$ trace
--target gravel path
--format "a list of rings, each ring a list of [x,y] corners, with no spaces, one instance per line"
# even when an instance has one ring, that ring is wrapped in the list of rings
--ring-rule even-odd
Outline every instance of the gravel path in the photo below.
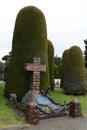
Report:
[[[28,124],[17,127],[6,128],[0,129],[1,130],[87,130],[87,116],[79,117],[76,118],[68,117],[69,116],[65,117],[53,118],[40,120],[39,124],[37,125],[30,125]]]

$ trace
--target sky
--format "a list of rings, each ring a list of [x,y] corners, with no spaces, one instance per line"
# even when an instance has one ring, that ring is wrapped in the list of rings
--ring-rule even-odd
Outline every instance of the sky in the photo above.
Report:
[[[4,1],[0,1],[0,61],[3,56],[8,54],[12,49],[12,43],[14,28],[16,17],[18,13],[23,7],[28,6],[35,6],[41,10],[44,14],[46,19],[47,29],[47,38],[53,43],[54,47],[54,54],[58,56],[59,57],[61,57],[64,51],[64,50],[68,49],[72,46],[76,45],[80,47],[84,53],[85,46],[84,41],[86,38],[87,40],[87,0],[2,0]]]

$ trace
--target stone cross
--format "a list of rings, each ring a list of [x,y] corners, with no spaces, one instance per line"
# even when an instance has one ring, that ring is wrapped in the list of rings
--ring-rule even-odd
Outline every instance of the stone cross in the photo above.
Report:
[[[30,86],[30,90],[39,90],[40,86],[40,72],[46,72],[46,65],[41,65],[40,62],[40,58],[34,57],[33,63],[26,63],[25,66],[25,70],[30,71],[31,71],[33,72],[33,76],[31,80]]]

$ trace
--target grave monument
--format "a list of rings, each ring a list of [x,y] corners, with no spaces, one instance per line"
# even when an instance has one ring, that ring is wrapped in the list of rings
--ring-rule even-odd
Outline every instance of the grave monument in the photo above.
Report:
[[[41,89],[40,88],[40,72],[46,72],[46,65],[41,65],[40,62],[40,58],[38,58],[34,57],[34,61],[33,62],[35,63],[29,63],[25,64],[25,70],[28,71],[33,71],[33,75],[31,80],[30,83],[30,90],[34,90],[32,91],[37,90]]]
[[[36,107],[36,109],[39,109],[39,118],[40,118],[43,119],[41,118],[53,117],[62,116],[66,115],[66,110],[68,106],[68,104],[64,103],[66,104],[62,105],[58,103],[57,103],[49,97],[48,92],[48,88],[46,92],[44,92],[41,90],[40,89],[40,72],[42,73],[46,73],[46,65],[44,65],[40,64],[40,58],[34,57],[34,59],[33,63],[26,63],[24,66],[25,70],[28,71],[32,71],[33,73],[30,86],[29,91],[25,94],[24,99],[22,102],[23,103],[28,107],[26,108],[32,109],[30,108],[34,109],[32,111],[35,113],[34,111]],[[28,113],[26,114],[30,116],[26,118],[28,118],[28,119],[32,118],[29,113],[31,111],[27,110]],[[34,103],[35,104],[38,104],[36,105],[35,106],[34,108]],[[35,115],[34,116],[36,119]],[[32,107],[31,105],[32,103]],[[38,115],[37,113],[36,115]],[[38,122],[37,120],[36,122]],[[38,105],[38,108],[37,107]],[[38,110],[37,111],[38,113]]]

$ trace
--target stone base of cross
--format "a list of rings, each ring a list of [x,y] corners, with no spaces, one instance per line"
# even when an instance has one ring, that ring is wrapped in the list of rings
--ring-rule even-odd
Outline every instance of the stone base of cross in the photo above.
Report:
[[[46,72],[46,65],[41,65],[40,62],[40,58],[34,57],[33,63],[26,63],[25,66],[25,70],[28,71],[32,71],[33,72],[33,76],[30,83],[30,90],[39,90],[40,86],[40,72]]]

